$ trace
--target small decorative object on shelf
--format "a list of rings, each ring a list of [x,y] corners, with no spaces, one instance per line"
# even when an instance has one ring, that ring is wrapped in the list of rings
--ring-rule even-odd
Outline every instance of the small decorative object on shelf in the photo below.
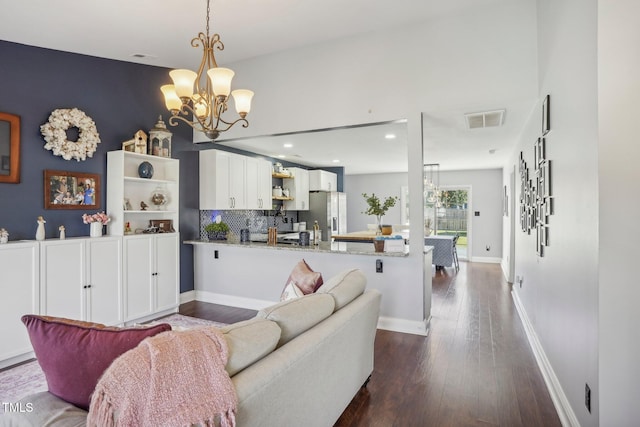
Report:
[[[64,225],[62,225],[58,227],[59,233],[59,238],[60,240],[64,240],[66,237],[65,229]]]
[[[132,232],[131,225],[130,227],[130,222],[126,222],[125,225],[124,230],[124,234],[131,234]]]
[[[171,157],[171,143],[172,133],[167,129],[165,124],[162,119],[162,116],[159,116],[154,128],[150,130],[149,134],[150,136],[150,145],[149,154],[164,157]]]
[[[147,154],[148,149],[147,140],[147,136],[145,132],[141,130],[139,130],[135,133],[133,138],[122,143],[122,150],[142,154]]]
[[[38,224],[35,238],[37,239],[35,240],[41,241],[45,240],[45,227],[44,225],[46,222],[42,216],[38,216],[37,222]]]
[[[160,187],[156,187],[151,194],[151,201],[153,205],[155,205],[158,210],[162,210],[161,209],[168,201],[168,197],[166,189]]]
[[[140,164],[138,168],[138,175],[142,178],[149,179],[153,177],[154,171],[153,165],[149,162],[145,161],[141,163]]]
[[[107,224],[111,220],[104,211],[90,215],[86,214],[82,215],[83,222],[90,225],[90,237],[101,237],[103,233],[103,226]]]
[[[144,201],[141,201],[140,203],[140,207],[142,211],[146,211],[146,210],[148,206]]]
[[[7,230],[3,228],[0,228],[0,244],[4,244],[8,242],[8,240],[9,234]]]

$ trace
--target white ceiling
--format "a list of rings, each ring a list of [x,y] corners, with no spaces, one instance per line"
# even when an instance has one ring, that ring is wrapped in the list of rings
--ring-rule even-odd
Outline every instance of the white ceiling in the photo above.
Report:
[[[173,68],[193,68],[200,60],[200,51],[189,47],[189,41],[205,28],[206,0],[117,0],[103,1],[71,0],[1,0],[0,39],[13,42],[112,59]],[[516,0],[329,0],[212,0],[211,33],[219,33],[226,49],[216,55],[218,62],[223,65],[266,54],[354,35],[398,27],[462,13]],[[270,155],[284,154],[292,157],[292,161],[313,166],[333,166],[333,159],[339,159],[347,173],[390,172],[406,167],[406,125],[395,123],[392,130],[383,126],[343,129],[327,134],[316,132],[306,135],[307,139],[321,139],[322,143],[302,144],[302,135],[295,135],[294,147],[283,152],[284,137],[233,141],[233,146]],[[493,109],[506,108],[505,126],[497,129],[464,130],[464,113],[475,112],[478,105],[462,105],[457,110],[425,112],[425,163],[441,163],[441,170],[474,168],[501,167],[533,104],[532,100],[486,99]],[[361,162],[363,152],[349,151],[344,138],[367,141],[373,154],[382,151],[388,154],[377,163],[381,156],[368,156],[366,162]],[[391,132],[399,135],[389,150],[390,142],[376,135]],[[303,152],[303,147],[320,147],[313,151]],[[149,55],[144,58],[135,58],[134,54]],[[489,149],[496,149],[495,154],[489,154]]]

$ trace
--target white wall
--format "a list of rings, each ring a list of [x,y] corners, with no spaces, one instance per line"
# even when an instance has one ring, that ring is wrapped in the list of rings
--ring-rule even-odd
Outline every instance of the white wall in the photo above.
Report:
[[[515,232],[516,274],[524,277],[522,288],[514,284],[514,290],[525,311],[525,317],[533,328],[551,368],[551,379],[558,380],[553,395],[566,405],[561,413],[566,422],[577,423],[584,427],[598,425],[598,171],[596,48],[596,0],[538,0],[539,99],[550,93],[551,130],[546,139],[547,157],[552,163],[552,189],[555,213],[550,219],[550,245],[542,258],[536,256],[535,233],[527,235],[517,227]],[[532,113],[510,164],[504,168],[509,172],[517,163],[519,152],[523,151],[530,169],[533,161],[533,145],[541,131],[541,104]],[[592,414],[588,413],[584,405],[585,383],[590,385],[592,392]],[[603,426],[620,425],[605,422]],[[518,182],[516,196],[520,194]]]
[[[367,230],[367,224],[376,224],[376,218],[362,213],[368,207],[362,193],[370,194],[375,193],[382,200],[389,196],[395,196],[400,197],[401,191],[401,187],[408,185],[408,173],[387,173],[383,174],[370,174],[348,175],[344,176],[344,190],[348,193],[347,202],[347,223],[349,232]],[[400,201],[399,199],[395,206],[388,211],[383,220],[384,224],[401,224]],[[423,197],[419,194],[419,201]]]
[[[600,219],[598,232],[600,248],[599,259],[599,328],[600,426],[637,426],[640,419],[640,386],[640,342],[638,328],[640,324],[638,273],[638,243],[640,236],[638,185],[640,181],[638,130],[637,112],[640,101],[640,29],[637,18],[640,14],[640,3],[635,0],[599,0],[598,5],[598,28],[599,166],[599,211]]]

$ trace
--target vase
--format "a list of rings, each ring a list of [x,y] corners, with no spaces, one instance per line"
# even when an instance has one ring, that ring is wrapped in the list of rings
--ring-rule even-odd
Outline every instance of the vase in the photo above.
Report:
[[[101,237],[103,234],[103,227],[102,223],[98,222],[94,222],[90,223],[90,237]]]
[[[152,178],[154,171],[153,165],[147,161],[143,161],[139,166],[138,169],[138,173],[141,178],[149,179]]]

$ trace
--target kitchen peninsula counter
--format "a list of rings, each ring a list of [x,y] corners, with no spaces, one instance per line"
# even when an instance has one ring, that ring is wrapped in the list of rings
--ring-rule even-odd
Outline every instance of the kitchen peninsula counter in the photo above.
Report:
[[[375,252],[373,243],[334,242],[320,242],[318,248],[312,245],[308,246],[303,246],[291,244],[286,244],[268,245],[263,242],[251,242],[241,243],[237,241],[229,240],[225,241],[189,240],[184,242],[185,244],[200,245],[221,245],[231,247],[240,247],[250,249],[267,249],[279,251],[291,251],[321,253],[347,254],[354,255],[371,255],[381,257],[408,257],[408,248],[403,252]]]

